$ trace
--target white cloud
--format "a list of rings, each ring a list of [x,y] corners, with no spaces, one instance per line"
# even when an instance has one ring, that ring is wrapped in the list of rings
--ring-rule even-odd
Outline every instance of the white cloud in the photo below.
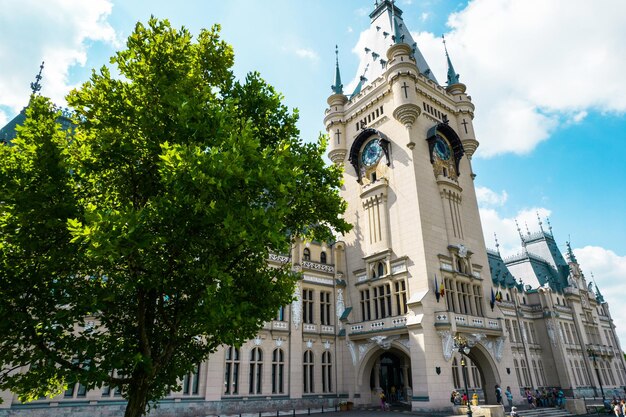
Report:
[[[368,16],[370,14],[371,10],[371,8],[367,7],[363,7],[356,9],[354,12],[357,16],[362,17]]]
[[[347,31],[348,33],[352,33],[353,32],[353,28],[350,26],[348,26]]]
[[[623,281],[626,276],[626,256],[621,256],[610,250],[601,247],[593,246],[586,246],[582,248],[573,249],[574,253],[586,276],[587,282],[590,282],[592,273],[599,288],[604,298],[609,304],[611,314],[615,324],[618,324],[617,328],[618,337],[622,341],[626,341],[626,327],[619,324],[626,323],[626,303],[623,302],[624,288]],[[626,345],[622,342],[622,349],[626,348]]]
[[[424,22],[430,17],[430,13],[426,12],[423,12],[422,14],[421,12],[420,19],[423,23]]]
[[[477,116],[475,124],[478,139],[481,143],[481,156],[491,156],[506,152],[527,153],[562,125],[580,122],[590,110],[621,113],[626,112],[626,83],[610,82],[623,78],[620,70],[626,66],[626,57],[621,40],[626,38],[626,28],[622,18],[626,13],[626,1],[608,0],[600,7],[584,0],[560,0],[548,2],[541,0],[516,1],[510,0],[473,0],[465,9],[450,16],[448,22],[451,31],[446,34],[447,45],[453,62],[475,103]],[[417,33],[414,37],[436,75],[441,79],[446,72],[446,64],[440,37],[429,33]]]
[[[479,186],[475,189],[479,206],[501,206],[505,204],[508,198],[508,193],[504,189],[500,194],[486,187]]]
[[[316,62],[319,60],[319,55],[314,50],[307,48],[298,48],[294,50],[296,51],[295,52],[298,57],[310,60]]]
[[[0,105],[4,105],[17,112],[27,103],[30,92],[30,85],[38,71],[40,63],[45,60],[41,93],[50,97],[58,104],[65,104],[64,97],[71,87],[68,83],[69,68],[75,65],[85,66],[89,41],[102,41],[117,45],[115,31],[106,20],[111,12],[112,4],[109,0],[50,0],[43,6],[39,0],[6,0],[1,3],[3,8],[12,12],[0,14],[0,60],[3,64],[0,68]]]

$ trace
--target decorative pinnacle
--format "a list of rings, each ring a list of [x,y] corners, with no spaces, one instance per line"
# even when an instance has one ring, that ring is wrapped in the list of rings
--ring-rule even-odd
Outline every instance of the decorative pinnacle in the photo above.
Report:
[[[571,246],[570,241],[568,241],[566,242],[567,250],[567,256],[570,262],[578,263],[577,262],[577,260],[572,250]]]
[[[523,236],[522,232],[518,223],[517,219],[515,219],[515,222],[516,226],[521,242],[521,243],[525,250],[526,248],[526,243]]]
[[[355,96],[360,93],[361,89],[363,85],[367,80],[367,79],[365,76],[366,73],[369,67],[369,62],[366,66],[362,76],[361,75],[357,85],[351,96],[351,97]]]
[[[335,49],[336,57],[336,69],[334,85],[330,87],[335,94],[343,94],[343,84],[341,83],[341,79],[338,61],[338,47],[336,44],[336,51]]]
[[[553,234],[552,231],[551,223],[550,222],[549,217],[546,218],[546,222],[548,225],[551,236]]]
[[[540,229],[543,234],[544,231],[542,225],[543,224],[540,218],[538,211],[536,213]]]
[[[500,244],[499,244],[497,236],[495,232],[494,231],[494,236],[496,249],[498,254],[500,255],[500,249],[499,251]]]
[[[447,46],[446,44],[445,37],[442,33],[442,41],[444,45],[444,48],[447,60],[448,67],[447,78],[447,85],[450,86],[455,84],[459,84],[459,79],[460,75],[456,73],[453,66],[447,50]]]
[[[36,81],[34,83],[30,83],[30,86],[33,94],[35,94],[41,90],[41,86],[40,82],[42,78],[42,71],[44,67],[45,61],[42,61],[39,72],[35,78]]]
[[[526,221],[525,220],[525,225],[527,234],[529,237],[531,233],[530,232]]]

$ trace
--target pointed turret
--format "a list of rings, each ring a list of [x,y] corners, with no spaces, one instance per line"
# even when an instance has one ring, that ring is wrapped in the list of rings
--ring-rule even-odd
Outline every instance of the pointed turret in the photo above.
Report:
[[[446,43],[444,35],[442,35],[442,39],[446,56],[448,68],[447,73],[447,83],[448,87],[453,86],[451,85],[459,84],[459,78],[460,76],[455,71],[448,52]]]
[[[567,254],[566,254],[569,261],[569,262],[578,263],[576,258],[573,252],[569,240],[567,243],[566,241],[567,250]]]
[[[595,289],[596,299],[599,303],[603,303],[605,302],[604,298],[599,289],[597,285],[594,280]]]
[[[333,86],[331,86],[331,88],[334,94],[343,94],[343,85],[341,81],[341,77],[340,72],[338,61],[338,47],[336,44],[336,51],[335,49],[336,57],[336,66],[335,77]]]

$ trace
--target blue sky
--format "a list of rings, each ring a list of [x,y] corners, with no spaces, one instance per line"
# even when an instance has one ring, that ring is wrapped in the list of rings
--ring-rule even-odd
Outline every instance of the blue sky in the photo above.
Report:
[[[626,66],[626,28],[622,17],[626,15],[626,2],[618,0],[587,1],[581,0],[480,0],[468,1],[420,0],[397,0],[405,22],[439,81],[445,80],[445,58],[440,36],[445,33],[450,55],[476,106],[475,128],[480,145],[473,160],[487,246],[494,247],[493,233],[497,232],[503,254],[514,254],[520,247],[514,220],[532,232],[539,229],[536,212],[544,220],[549,215],[556,240],[563,251],[569,239],[588,280],[592,274],[611,306],[622,342],[626,342],[626,322],[626,304],[619,299],[626,289],[622,283],[626,275],[626,198],[622,181],[626,174],[626,162],[621,148],[626,142],[626,85],[622,71]],[[46,60],[42,93],[61,103],[70,88],[86,80],[92,68],[107,64],[110,56],[124,44],[136,21],[146,21],[151,15],[169,19],[176,26],[184,25],[194,33],[217,22],[222,25],[222,37],[234,46],[236,57],[235,71],[238,78],[255,69],[284,95],[287,105],[300,109],[302,138],[313,141],[323,129],[322,118],[334,73],[334,48],[337,43],[344,86],[354,85],[360,51],[354,50],[362,31],[367,28],[374,1],[336,0],[121,1],[109,0],[0,0],[0,63],[0,125],[9,120],[26,104],[30,85],[42,60]]]

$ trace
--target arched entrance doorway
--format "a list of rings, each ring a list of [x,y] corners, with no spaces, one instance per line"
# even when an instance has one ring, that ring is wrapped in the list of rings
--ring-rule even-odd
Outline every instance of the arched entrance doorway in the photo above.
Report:
[[[394,408],[410,408],[412,392],[412,384],[410,360],[408,354],[399,348],[393,346],[387,350],[381,349],[373,349],[367,356],[361,369],[359,377],[360,395],[364,402],[374,405],[380,405],[380,392],[384,393],[387,400]]]
[[[407,402],[407,387],[411,389],[411,371],[409,366],[405,366],[405,361],[395,353],[391,352],[385,352],[378,358],[378,366],[374,366],[370,374],[370,389],[374,390],[378,388],[385,394],[388,402],[392,404],[397,403]],[[375,384],[378,379],[379,385]],[[375,374],[378,370],[378,375]]]
[[[485,404],[496,404],[495,387],[496,384],[501,385],[501,379],[498,371],[497,366],[492,357],[482,344],[476,344],[471,349],[467,357],[465,371],[461,365],[461,353],[454,352],[451,365],[452,369],[453,388],[463,393],[465,385],[467,381],[468,395],[470,399],[475,391]]]

